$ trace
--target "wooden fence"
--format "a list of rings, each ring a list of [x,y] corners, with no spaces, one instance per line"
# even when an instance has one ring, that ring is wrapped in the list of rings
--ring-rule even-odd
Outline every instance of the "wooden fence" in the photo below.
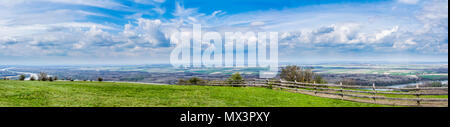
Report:
[[[314,93],[314,95],[320,94],[324,94],[340,96],[342,100],[345,97],[361,98],[365,98],[372,99],[373,103],[377,103],[377,100],[381,99],[383,100],[412,101],[416,102],[416,105],[420,106],[424,102],[446,102],[448,106],[448,98],[421,98],[421,96],[436,95],[448,95],[448,87],[422,87],[416,86],[416,88],[400,88],[382,87],[378,87],[374,84],[371,86],[356,86],[346,85],[338,84],[340,85],[332,84],[323,84],[305,83],[282,81],[272,81],[267,83],[272,85],[272,87],[291,90],[295,91],[306,92]],[[395,98],[391,97],[377,96],[378,95],[409,95],[416,96],[416,98]],[[379,91],[380,89],[384,90],[401,91],[409,91],[407,92],[389,92]],[[369,95],[362,95],[364,94],[371,94]]]
[[[311,95],[320,96],[317,94],[323,94],[337,96],[344,100],[350,100],[345,97],[358,98],[364,98],[373,100],[368,103],[378,103],[377,100],[400,101],[405,101],[414,102],[416,106],[420,106],[424,102],[435,102],[445,104],[448,106],[448,98],[424,98],[421,96],[440,95],[448,95],[448,87],[422,87],[416,86],[416,88],[402,88],[382,87],[378,87],[374,84],[371,86],[358,86],[338,84],[324,84],[306,83],[283,81],[271,81],[267,80],[265,81],[257,81],[247,82],[247,84],[222,84],[206,85],[209,86],[222,86],[245,87],[267,87],[283,89],[293,91],[299,93],[312,93]],[[404,98],[386,97],[382,95],[406,95],[415,96],[415,98]],[[354,99],[351,101],[359,101]],[[411,104],[406,106],[412,106]]]

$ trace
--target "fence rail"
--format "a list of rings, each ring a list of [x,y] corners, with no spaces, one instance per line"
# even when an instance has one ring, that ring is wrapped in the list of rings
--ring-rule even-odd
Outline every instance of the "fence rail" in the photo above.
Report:
[[[339,93],[335,93],[320,91],[309,90],[299,89],[292,88],[279,86],[275,86],[278,88],[287,89],[298,91],[302,91],[318,93],[329,94],[343,96],[355,97],[362,98],[379,99],[397,100],[414,101],[448,101],[448,99],[444,99],[426,98],[397,98],[381,97],[373,96],[357,95],[351,94]]]
[[[274,82],[283,83],[292,84],[303,85],[318,86],[331,87],[348,88],[365,89],[373,89],[373,86],[358,86],[346,85],[328,84],[322,84],[304,83],[295,82],[283,81],[271,81]],[[401,88],[383,87],[376,87],[376,89],[382,89],[399,90],[415,91],[418,90],[448,90],[448,87],[430,87],[412,88]]]
[[[283,81],[268,81],[267,83],[271,85],[276,88],[285,89],[291,90],[299,92],[305,92],[314,93],[316,96],[318,93],[323,94],[333,95],[340,96],[343,100],[345,96],[346,97],[365,98],[373,99],[374,104],[379,99],[386,100],[409,101],[414,101],[419,106],[424,102],[447,102],[448,106],[448,98],[421,98],[421,96],[432,95],[448,95],[448,87],[424,87],[420,88],[418,85],[416,88],[400,88],[380,87],[376,87],[376,85],[370,86],[358,86],[342,85],[342,82],[340,85],[332,84],[326,84],[304,83]],[[379,95],[412,95],[418,98],[403,98],[385,97]],[[377,91],[381,89],[397,90],[404,91],[409,91],[407,92],[389,92]],[[421,91],[429,91],[431,92],[424,93]],[[363,95],[360,93],[367,94],[371,95]],[[367,90],[359,90],[361,89],[369,89]],[[416,91],[414,92],[408,92],[410,91]]]
[[[448,87],[421,87],[417,86],[416,88],[404,88],[378,87],[374,84],[371,86],[357,86],[338,84],[325,84],[305,83],[285,81],[279,80],[280,81],[272,80],[267,80],[263,81],[255,81],[247,82],[247,84],[232,84],[220,83],[204,85],[202,86],[220,86],[243,87],[260,87],[277,88],[289,90],[293,91],[297,93],[305,93],[303,94],[311,93],[312,95],[321,96],[317,94],[333,95],[339,97],[344,100],[350,100],[344,97],[361,98],[372,99],[373,101],[368,103],[376,103],[380,100],[403,101],[415,102],[415,106],[421,106],[425,102],[431,102],[440,103],[440,106],[444,105],[448,107],[448,98],[421,98],[421,96],[440,95],[448,95]],[[415,98],[411,97],[409,98],[405,98],[385,97],[385,95],[409,95],[417,97]],[[395,92],[379,91],[381,89],[398,91],[400,92]],[[369,101],[353,100],[352,101],[368,102]],[[408,106],[412,106],[414,105],[406,105]]]
[[[361,93],[378,94],[386,94],[403,95],[414,95],[418,96],[425,95],[448,95],[448,93],[411,93],[393,92],[388,92],[370,91],[365,91],[355,90],[337,89],[321,87],[313,87],[297,85],[290,85],[279,83],[273,83],[273,84],[281,86],[299,88],[308,89],[325,90],[346,92]]]

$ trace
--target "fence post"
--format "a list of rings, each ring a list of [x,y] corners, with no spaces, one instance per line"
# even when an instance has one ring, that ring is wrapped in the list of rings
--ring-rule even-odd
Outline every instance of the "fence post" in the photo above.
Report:
[[[319,87],[314,84],[316,84],[315,80],[313,84],[315,85],[313,85],[314,89],[314,94],[317,95],[317,87]]]
[[[372,86],[373,90],[373,98],[375,104],[376,102],[376,95],[377,93],[376,89],[376,85],[374,82]]]
[[[344,100],[344,96],[343,83],[341,81],[340,84],[341,88],[340,86],[341,90],[341,99]]]
[[[420,106],[421,105],[420,98],[420,86],[418,82],[416,85],[416,95],[418,100],[417,101],[417,105]]]

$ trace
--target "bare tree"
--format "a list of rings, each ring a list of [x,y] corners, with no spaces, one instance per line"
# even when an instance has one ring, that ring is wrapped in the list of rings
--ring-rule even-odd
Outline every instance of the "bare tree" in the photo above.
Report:
[[[38,76],[38,80],[41,81],[47,81],[48,80],[48,76],[47,73],[41,72],[40,72]]]
[[[316,75],[312,70],[313,69],[304,69],[301,67],[293,65],[294,66],[287,66],[282,69],[282,71],[280,75],[281,78],[288,81],[294,81],[311,83],[315,81]],[[320,76],[320,80],[324,80],[321,78]],[[324,82],[326,81],[322,81],[320,82]]]
[[[280,76],[281,76],[282,79],[289,81],[297,81],[300,77],[300,81],[304,81],[301,79],[302,75],[301,77],[302,68],[297,66],[287,66],[283,68]]]

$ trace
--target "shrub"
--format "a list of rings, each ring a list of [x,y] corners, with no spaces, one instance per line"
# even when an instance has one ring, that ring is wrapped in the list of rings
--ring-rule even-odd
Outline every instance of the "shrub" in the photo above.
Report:
[[[197,77],[193,77],[186,81],[182,79],[179,80],[177,84],[182,85],[202,85],[207,84],[207,81],[206,81],[202,79]]]
[[[22,75],[19,76],[19,80],[22,81],[24,81],[26,77],[26,76],[22,74]]]
[[[50,78],[49,76],[48,81],[53,82],[54,80],[51,76]]]
[[[227,81],[228,84],[243,84],[244,83],[244,79],[243,78],[240,74],[241,73],[236,73],[232,75]]]
[[[99,77],[97,80],[100,82],[104,81],[103,80],[103,78]]]
[[[183,79],[179,79],[178,83],[176,84],[181,85],[186,85],[186,81]]]
[[[206,83],[203,79],[196,77],[194,77],[188,80],[188,84],[193,85],[200,85]]]
[[[30,79],[30,81],[35,81],[37,79],[33,76],[31,76]]]

